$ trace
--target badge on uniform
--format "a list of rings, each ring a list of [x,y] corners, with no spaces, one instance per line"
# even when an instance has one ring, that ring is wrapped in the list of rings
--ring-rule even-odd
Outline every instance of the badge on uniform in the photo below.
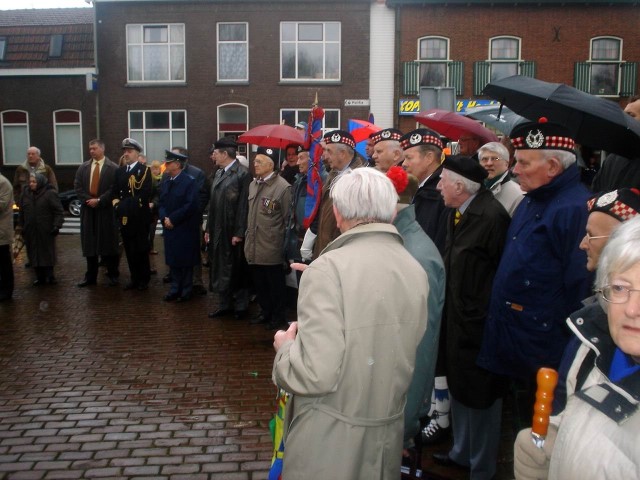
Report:
[[[261,201],[262,203],[263,208],[266,209],[267,213],[271,214],[274,211],[279,210],[280,206],[278,201],[265,197],[262,197]]]

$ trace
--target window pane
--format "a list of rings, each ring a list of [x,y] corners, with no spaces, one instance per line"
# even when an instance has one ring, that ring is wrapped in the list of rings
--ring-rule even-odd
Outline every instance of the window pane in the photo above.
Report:
[[[282,44],[282,78],[288,79],[292,79],[296,78],[295,57],[295,44]]]
[[[617,76],[618,70],[618,64],[592,64],[591,69],[591,74],[590,93],[596,95],[618,95],[618,80]]]
[[[80,113],[76,111],[65,110],[63,111],[59,111],[55,112],[55,123],[80,123]]]
[[[612,60],[616,61],[620,60],[620,41],[615,39],[599,39],[593,41],[592,60]]]
[[[172,134],[172,147],[175,146],[185,146],[186,144],[186,132],[182,131],[174,131]]]
[[[219,65],[219,72],[218,76],[220,80],[244,80],[248,79],[247,66],[247,45],[243,43],[241,44],[221,44],[219,48],[219,57],[218,61]]]
[[[144,27],[144,43],[167,43],[168,39],[168,28],[164,26],[155,26],[151,27]]]
[[[246,41],[246,24],[219,24],[219,41]]]
[[[283,120],[285,124],[289,126],[293,126],[300,120],[296,120],[296,111],[294,110],[282,110],[281,113],[281,119],[280,117],[281,122],[281,124]]]
[[[169,80],[168,69],[168,62],[167,47],[160,45],[154,45],[144,47],[144,73],[145,80]]]
[[[128,72],[129,80],[142,80],[142,46],[129,46],[128,51]]]
[[[148,129],[169,129],[169,112],[163,111],[165,112],[145,112],[145,120],[146,122],[145,127],[148,131]]]
[[[340,127],[339,122],[339,110],[325,110],[324,124],[324,128],[327,130],[337,129]]]
[[[64,125],[56,125],[56,164],[80,164],[83,160],[82,155],[81,134],[81,130],[80,126]]]
[[[248,114],[246,106],[234,105],[236,106],[227,106],[219,108],[218,117],[219,123],[232,124],[247,124],[247,118]]]
[[[291,22],[281,22],[282,41],[296,41],[296,24]]]
[[[299,24],[298,41],[323,41],[323,24]]]
[[[298,61],[298,78],[323,78],[323,70],[322,45],[318,44],[299,44],[299,48],[298,52],[299,56]]]
[[[335,44],[327,44],[325,50],[326,54],[325,79],[339,79],[340,77],[339,67],[340,63],[339,50],[339,45]]]
[[[129,43],[142,43],[142,40],[141,29],[139,25],[127,25],[127,38]]]
[[[491,63],[491,81],[494,81],[517,74],[518,72],[518,67],[516,63]]]
[[[27,124],[27,116],[26,112],[16,111],[10,111],[8,112],[3,112],[3,123],[8,124]]]
[[[182,129],[186,128],[186,112],[182,111],[175,111],[171,113],[171,128],[176,129]]]
[[[171,25],[170,28],[170,41],[173,43],[184,43],[184,26],[182,25]]]
[[[420,86],[437,87],[442,87],[446,86],[446,64],[442,63],[422,63],[420,66]]]
[[[146,139],[145,152],[148,159],[160,159],[164,158],[164,150],[167,150],[171,148],[170,140],[171,138],[169,131],[146,131]],[[181,147],[185,145],[177,145]]]
[[[502,59],[518,59],[518,43],[519,43],[517,39],[495,39],[491,41],[491,60]]]
[[[340,22],[330,22],[325,24],[325,31],[326,41],[340,41]]]
[[[170,47],[171,59],[170,57],[171,67],[171,80],[184,80],[184,49],[182,45],[173,45]]]
[[[436,60],[447,59],[447,40],[441,39],[430,38],[421,40],[420,45],[420,60]]]
[[[130,122],[130,128],[133,129],[142,129],[143,127],[143,112],[130,112],[129,116]]]
[[[25,160],[25,152],[29,146],[28,137],[28,130],[27,126],[22,126],[6,125],[3,126],[4,139],[4,165],[15,165],[23,163]]]

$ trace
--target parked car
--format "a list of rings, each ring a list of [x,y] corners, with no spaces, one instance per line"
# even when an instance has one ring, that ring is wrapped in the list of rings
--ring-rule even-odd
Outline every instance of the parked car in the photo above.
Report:
[[[68,211],[71,215],[76,217],[80,216],[81,202],[78,198],[77,193],[73,190],[67,190],[58,194],[62,204],[63,208]]]

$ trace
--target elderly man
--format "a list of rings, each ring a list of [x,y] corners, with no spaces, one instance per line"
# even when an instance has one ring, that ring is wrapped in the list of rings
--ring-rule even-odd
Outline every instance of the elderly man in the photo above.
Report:
[[[0,173],[0,302],[6,301],[12,298],[14,287],[14,280],[12,250],[13,236],[14,232],[13,217],[13,193],[12,186],[9,180]]]
[[[495,277],[482,351],[478,357],[478,365],[497,374],[506,375],[519,380],[524,388],[522,421],[530,424],[531,408],[535,398],[535,374],[541,366],[557,368],[568,339],[565,318],[581,306],[581,302],[588,294],[591,280],[585,269],[586,255],[577,248],[584,234],[587,217],[586,202],[590,194],[580,182],[574,149],[575,144],[567,128],[541,118],[539,122],[531,122],[519,125],[512,133],[512,142],[516,150],[516,165],[514,170],[527,197],[516,210],[509,228],[504,253]]]
[[[112,191],[114,210],[119,226],[130,273],[130,282],[125,285],[124,290],[136,289],[142,291],[147,290],[150,277],[150,268],[149,255],[150,245],[148,231],[151,215],[149,205],[152,193],[152,175],[149,168],[138,161],[138,157],[142,150],[142,145],[132,138],[125,138],[122,142],[123,157],[125,164],[116,171]]]
[[[15,201],[17,202],[24,188],[29,182],[29,178],[32,173],[39,173],[45,176],[50,184],[57,190],[58,186],[57,180],[52,168],[43,161],[40,149],[34,146],[32,146],[27,149],[27,157],[24,163],[16,168],[13,183]]]
[[[488,174],[473,158],[462,156],[450,156],[444,162],[438,187],[447,206],[456,210],[450,215],[444,261],[447,276],[444,315],[446,324],[445,353],[447,378],[450,392],[454,444],[449,452],[433,454],[435,462],[446,465],[461,465],[470,469],[470,480],[489,480],[495,475],[500,433],[500,425],[504,379],[476,365],[477,356],[481,347],[492,283],[502,253],[510,218],[505,209],[482,184]]]
[[[84,279],[76,285],[81,288],[97,284],[99,256],[106,265],[110,287],[118,285],[119,269],[118,230],[115,221],[112,203],[112,191],[118,166],[104,156],[105,148],[105,143],[98,139],[89,141],[89,148],[90,160],[83,163],[78,169],[75,176],[74,188],[82,204],[80,218],[80,225],[82,253],[86,258],[87,268]]]
[[[478,150],[483,143],[481,138],[475,135],[467,133],[465,133],[458,139],[458,153],[459,155],[471,157],[477,161],[478,159]]]
[[[478,155],[480,164],[487,172],[487,177],[484,181],[484,185],[492,192],[494,196],[503,206],[508,213],[512,217],[516,208],[522,200],[524,193],[518,184],[514,181],[508,169],[509,157],[509,153],[506,147],[498,142],[489,142],[478,149]]]
[[[393,128],[388,128],[371,134],[369,138],[373,143],[373,153],[372,157],[375,163],[375,168],[386,174],[391,167],[401,164],[403,160],[403,151],[400,145],[400,141],[403,135],[401,131]]]
[[[326,181],[323,185],[321,201],[318,214],[316,217],[317,225],[312,225],[310,230],[313,234],[317,234],[313,248],[313,257],[317,258],[326,246],[332,241],[339,236],[340,232],[336,224],[330,192],[333,182],[340,176],[355,169],[363,166],[362,160],[355,154],[355,140],[351,134],[342,130],[335,130],[325,134],[323,138],[324,148],[324,157],[330,168]]]
[[[291,186],[277,174],[279,151],[269,148],[259,147],[254,161],[255,179],[249,186],[247,230],[244,251],[251,274],[258,301],[262,309],[262,319],[260,323],[267,323],[267,328],[275,329],[286,325],[285,311],[286,299],[284,240],[291,199]]]
[[[356,169],[351,174],[340,176],[331,191],[332,206],[341,235],[302,274],[298,304],[298,319],[287,330],[275,333],[274,347],[277,351],[273,368],[273,382],[294,396],[285,415],[290,426],[285,438],[283,477],[289,480],[322,478],[361,480],[376,478],[398,478],[401,461],[405,396],[412,376],[417,345],[424,335],[427,318],[428,279],[420,264],[405,250],[396,228],[389,224],[395,215],[397,195],[389,179],[375,169]]]
[[[208,251],[210,262],[210,290],[218,295],[218,308],[209,314],[209,318],[218,318],[233,313],[238,320],[245,316],[248,308],[247,268],[244,252],[244,240],[247,228],[248,194],[251,177],[247,169],[241,165],[236,156],[237,144],[232,137],[223,137],[214,142],[211,157],[218,169],[214,177],[211,189],[207,227]]]

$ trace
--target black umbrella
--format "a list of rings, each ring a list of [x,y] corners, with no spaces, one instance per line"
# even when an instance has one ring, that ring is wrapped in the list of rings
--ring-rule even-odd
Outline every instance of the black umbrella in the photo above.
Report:
[[[494,104],[496,105],[490,105],[468,108],[464,114],[466,116],[482,122],[487,126],[491,127],[509,136],[515,126],[529,120],[517,114],[507,107],[502,105]]]
[[[640,123],[625,113],[617,103],[591,95],[564,84],[546,82],[528,77],[516,75],[498,80],[487,85],[484,90],[485,94],[499,101],[515,112],[531,120],[536,120],[544,116],[551,122],[563,124],[571,131],[577,143],[619,154],[629,158],[640,156]]]

